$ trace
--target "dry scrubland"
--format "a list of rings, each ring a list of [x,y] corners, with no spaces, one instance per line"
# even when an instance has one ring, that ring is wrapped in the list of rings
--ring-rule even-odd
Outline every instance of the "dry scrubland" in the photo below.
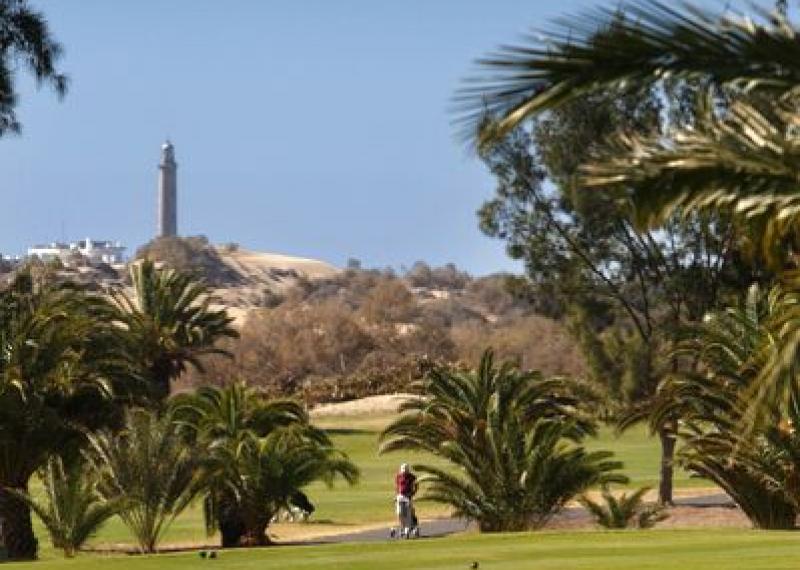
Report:
[[[215,246],[203,237],[159,238],[140,248],[136,258],[149,258],[179,270],[195,273],[210,285],[219,307],[224,307],[234,319],[242,338],[224,343],[234,359],[207,359],[204,373],[191,371],[176,383],[179,391],[200,384],[224,384],[233,376],[273,394],[293,393],[312,403],[402,391],[414,378],[419,378],[430,362],[476,364],[487,345],[493,347],[500,358],[513,360],[526,369],[535,369],[547,374],[585,375],[586,369],[580,348],[570,334],[557,306],[548,298],[534,295],[524,280],[503,274],[475,278],[451,265],[436,268],[419,261],[400,275],[390,269],[363,269],[354,261],[344,271],[322,261],[299,257],[251,251],[234,244]],[[76,260],[67,267],[60,263],[40,264],[33,269],[94,287],[119,286],[130,289],[126,267],[95,266]],[[8,280],[11,276],[0,266],[0,280]]]
[[[228,275],[227,269],[236,269],[237,279],[228,276],[224,288],[220,282],[214,291],[235,318],[242,337],[225,345],[234,356],[232,360],[220,358],[207,360],[205,372],[188,374],[180,381],[183,388],[202,383],[222,384],[234,376],[275,395],[297,394],[310,403],[337,401],[404,390],[433,363],[476,364],[487,346],[493,347],[500,358],[513,360],[526,369],[535,369],[547,374],[585,375],[586,370],[580,350],[561,320],[541,314],[551,309],[534,299],[523,282],[505,274],[474,278],[450,265],[433,269],[420,261],[400,276],[391,270],[366,270],[354,267],[340,272],[314,261],[214,248],[225,269],[211,272],[215,275]]]

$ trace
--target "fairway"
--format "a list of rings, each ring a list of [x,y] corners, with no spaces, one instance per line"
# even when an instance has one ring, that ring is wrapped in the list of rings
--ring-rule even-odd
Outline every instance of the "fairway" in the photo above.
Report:
[[[630,479],[629,487],[636,488],[643,486],[657,487],[658,483],[658,478],[660,466],[660,445],[657,437],[651,436],[646,426],[642,425],[636,425],[623,433],[619,434],[609,427],[601,427],[598,437],[588,439],[585,443],[586,447],[592,450],[607,450],[615,452],[615,458],[624,463],[623,471]],[[676,466],[674,476],[675,489],[703,487],[714,487],[713,483],[707,480],[693,477],[687,472]]]
[[[327,570],[331,569],[358,570],[468,569],[473,561],[478,561],[480,570],[588,570],[613,569],[617,570],[718,568],[723,569],[795,569],[800,561],[800,542],[796,533],[784,532],[701,530],[682,531],[654,530],[650,531],[585,532],[559,533],[549,532],[497,535],[464,535],[451,538],[396,542],[265,548],[221,552],[217,560],[203,560],[194,552],[153,556],[120,556],[108,557],[84,554],[73,560],[56,559],[50,553],[45,560],[31,564],[9,564],[9,568],[25,567],[52,570],[71,569],[136,570],[217,568],[234,570]]]
[[[331,489],[321,484],[312,485],[307,492],[317,508],[310,522],[281,525],[272,529],[278,540],[293,540],[355,530],[359,526],[389,523],[393,520],[393,478],[399,462],[432,462],[438,465],[442,463],[421,454],[397,453],[378,455],[378,433],[392,416],[366,416],[318,418],[315,422],[329,431],[336,445],[350,456],[362,471],[362,480],[352,488],[340,482]],[[608,428],[603,428],[599,436],[586,442],[588,448],[612,450],[625,465],[624,471],[631,479],[630,487],[656,484],[659,464],[659,449],[657,439],[650,437],[644,426],[637,426],[619,436]],[[201,507],[196,504],[183,513],[173,524],[166,535],[163,544],[215,544],[218,538],[205,536]],[[112,519],[90,543],[96,546],[131,544],[129,532],[119,519]],[[692,479],[683,470],[676,470],[675,484],[677,489],[689,487],[710,487],[710,482],[699,479]],[[433,518],[447,515],[447,509],[440,505],[421,502],[417,508],[422,518]],[[49,538],[35,519],[37,533],[44,551],[49,549]]]

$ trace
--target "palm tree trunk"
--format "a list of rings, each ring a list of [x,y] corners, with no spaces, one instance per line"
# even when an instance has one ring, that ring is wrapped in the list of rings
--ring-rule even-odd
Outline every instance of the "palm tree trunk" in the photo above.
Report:
[[[238,513],[227,513],[223,516],[220,516],[218,523],[220,534],[222,548],[232,548],[241,546],[242,538],[245,532],[245,527]]]
[[[268,522],[263,523],[260,523],[254,528],[248,530],[245,536],[244,542],[249,546],[266,546],[272,544],[266,532],[268,526]]]
[[[31,513],[30,509],[26,503],[0,487],[0,538],[5,546],[10,560],[33,560],[37,557],[38,543],[33,532]],[[26,486],[14,487],[21,492],[27,492]]]
[[[246,530],[243,542],[248,546],[266,546],[272,543],[266,532],[266,530],[275,512],[269,512],[265,513],[260,513],[256,516],[252,517],[245,517],[246,521]]]
[[[673,422],[669,422],[661,427],[658,432],[661,446],[661,459],[659,489],[659,503],[663,505],[673,505],[674,454],[676,445],[676,427]]]
[[[169,362],[156,362],[151,369],[152,378],[151,393],[156,404],[163,404],[169,397],[171,390],[170,382],[171,378],[171,367]]]

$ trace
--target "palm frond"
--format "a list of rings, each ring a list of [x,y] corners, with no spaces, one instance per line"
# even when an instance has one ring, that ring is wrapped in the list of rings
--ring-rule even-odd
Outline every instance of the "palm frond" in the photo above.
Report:
[[[585,495],[581,496],[580,502],[591,514],[599,526],[606,528],[622,529],[631,527],[635,524],[638,528],[650,528],[668,516],[661,507],[644,505],[644,496],[651,488],[643,487],[630,494],[624,493],[615,496],[606,485],[602,491],[603,503],[595,502]]]
[[[26,493],[13,489],[6,490],[26,503],[42,522],[49,532],[54,547],[63,549],[66,556],[71,557],[92,537],[109,518],[122,512],[127,504],[121,500],[104,501],[96,489],[96,479],[83,463],[79,462],[67,469],[59,456],[52,456],[42,471],[46,501],[38,501]]]
[[[211,387],[201,388],[194,393],[177,396],[170,403],[170,412],[187,442],[203,451],[207,457],[202,466],[205,483],[203,505],[207,532],[221,531],[223,546],[239,546],[243,539],[260,545],[267,540],[266,530],[274,514],[281,508],[287,508],[290,500],[306,486],[318,480],[330,486],[339,478],[352,485],[358,482],[360,474],[358,469],[346,455],[337,450],[324,432],[310,424],[307,412],[297,401],[286,399],[268,400],[239,382],[223,388]]]
[[[232,319],[225,310],[213,308],[214,299],[208,287],[190,275],[166,268],[159,268],[149,259],[130,266],[134,293],[130,298],[121,290],[112,291],[112,298],[116,307],[115,320],[125,331],[130,360],[140,368],[140,374],[149,384],[151,396],[162,402],[169,394],[170,382],[176,378],[189,366],[202,368],[201,357],[217,354],[227,355],[226,351],[214,344],[221,338],[236,338],[239,334],[232,326]]]
[[[528,118],[592,92],[603,91],[631,92],[665,79],[704,79],[739,90],[787,91],[800,83],[800,43],[797,32],[784,17],[760,12],[755,20],[728,12],[722,15],[686,2],[674,4],[653,0],[639,0],[591,9],[573,17],[563,18],[541,34],[528,36],[525,44],[505,47],[478,62],[486,74],[471,79],[456,97],[456,107],[467,135],[471,139],[479,133],[479,144],[500,139]]]
[[[129,413],[123,430],[118,433],[103,431],[88,436],[90,447],[87,455],[99,477],[98,492],[106,501],[122,501],[127,506],[120,516],[136,538],[141,552],[154,552],[159,541],[174,520],[204,488],[203,472],[199,470],[200,460],[195,451],[186,445],[179,435],[176,425],[168,414],[160,418],[145,410],[134,410]]]

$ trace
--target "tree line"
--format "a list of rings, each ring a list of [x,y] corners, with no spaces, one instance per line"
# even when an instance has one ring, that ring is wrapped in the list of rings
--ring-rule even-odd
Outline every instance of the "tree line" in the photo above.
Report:
[[[497,180],[496,195],[479,210],[481,230],[506,242],[510,256],[525,261],[528,288],[544,313],[565,320],[586,358],[586,375],[601,392],[600,405],[587,410],[586,390],[577,382],[495,366],[490,352],[468,370],[434,364],[413,382],[414,398],[384,434],[384,450],[421,448],[458,466],[457,474],[421,465],[430,498],[446,502],[487,531],[540,527],[571,497],[596,484],[623,482],[618,463],[603,453],[589,453],[579,444],[599,417],[621,428],[645,421],[658,436],[662,451],[660,501],[671,503],[674,461],[720,485],[758,528],[794,528],[800,510],[797,364],[800,345],[798,306],[798,99],[800,42],[785,2],[749,15],[643,0],[587,11],[552,27],[543,40],[504,48],[480,61],[481,74],[455,97],[466,135]],[[202,291],[192,280],[142,264],[151,274],[134,277],[136,300],[117,292],[110,301],[69,286],[46,285],[21,274],[0,297],[3,384],[0,407],[4,464],[0,464],[0,514],[9,521],[2,531],[10,549],[24,557],[36,552],[25,493],[31,474],[41,468],[66,481],[69,468],[51,456],[74,455],[97,467],[98,491],[122,506],[127,498],[112,493],[113,450],[159,429],[175,429],[174,442],[201,438],[194,411],[186,419],[164,401],[171,382],[191,365],[201,366],[224,347],[213,341],[234,336],[227,316],[195,297],[192,303],[147,291]],[[318,301],[321,315],[330,310],[330,329],[291,325],[303,312],[285,315],[285,336],[326,347],[320,339],[354,338],[360,367],[374,338],[359,331],[385,328],[387,346],[423,328],[404,290],[391,283],[370,289],[373,300],[342,311],[314,286],[299,294],[298,308]],[[0,25],[7,35],[0,67],[0,126],[16,129],[11,59],[27,54],[35,75],[63,90],[65,78],[53,67],[59,50],[40,18],[21,2],[2,2]],[[263,537],[263,505],[252,511],[209,483],[204,488],[209,512],[224,536]],[[275,465],[262,457],[286,445],[254,427],[241,446],[245,464]],[[297,416],[310,445],[333,451]],[[423,337],[424,346],[447,347],[436,335]],[[211,389],[215,398],[234,397],[231,387]],[[104,438],[120,438],[103,460]],[[353,363],[339,358],[339,369],[351,376]],[[268,324],[256,330],[275,330],[279,323],[261,314]],[[291,374],[284,381],[293,392],[299,376]],[[332,472],[353,479],[343,464]],[[177,469],[185,458],[169,456]]]
[[[105,519],[117,513],[133,533],[142,551],[152,552],[173,519],[194,499],[202,495],[209,532],[220,531],[224,546],[266,543],[266,528],[272,517],[311,481],[342,477],[352,483],[358,478],[357,468],[333,447],[326,434],[310,425],[304,406],[294,400],[269,399],[235,382],[224,388],[208,388],[170,398],[171,384],[189,366],[200,366],[201,357],[221,352],[217,340],[238,335],[225,311],[213,308],[208,289],[190,276],[146,262],[131,266],[132,291],[93,292],[74,284],[39,279],[22,270],[0,294],[0,514],[3,542],[10,558],[35,558],[38,546],[30,520],[33,508],[49,529],[54,545],[71,555]],[[37,472],[44,483],[48,500],[41,504],[28,495],[31,480]]]

